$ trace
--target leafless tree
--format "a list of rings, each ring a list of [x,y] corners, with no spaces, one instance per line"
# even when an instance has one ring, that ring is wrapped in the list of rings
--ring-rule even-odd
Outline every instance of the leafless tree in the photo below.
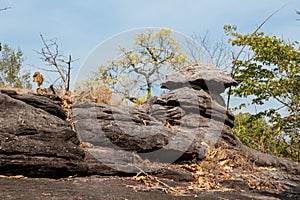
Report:
[[[191,58],[193,63],[198,63],[203,62],[204,57],[208,56],[211,64],[213,64],[219,68],[228,70],[232,60],[231,53],[231,49],[229,45],[225,39],[221,39],[217,41],[214,41],[210,38],[208,30],[205,34],[195,33],[190,37],[193,39],[187,39],[185,42],[185,46],[188,52],[187,52]]]
[[[49,66],[53,66],[54,68],[55,69],[45,68],[46,67],[42,68],[41,69],[48,72],[54,72],[59,74],[59,77],[62,81],[63,88],[66,94],[67,93],[68,93],[70,89],[70,87],[71,69],[72,69],[71,64],[77,60],[73,60],[71,55],[70,54],[67,58],[59,49],[59,45],[57,43],[57,39],[51,39],[47,40],[42,36],[44,35],[40,34],[41,39],[44,46],[41,50],[42,51],[36,52],[41,56],[40,58]]]

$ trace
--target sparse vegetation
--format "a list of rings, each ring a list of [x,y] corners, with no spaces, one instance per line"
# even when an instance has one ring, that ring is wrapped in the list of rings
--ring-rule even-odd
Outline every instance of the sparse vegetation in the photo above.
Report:
[[[112,102],[112,91],[108,88],[104,86],[103,85],[101,82],[97,82],[89,80],[87,80],[80,83],[79,84],[78,82],[73,91],[73,101],[74,103],[85,102],[91,102],[100,103],[111,104]]]
[[[265,153],[267,153],[282,157],[286,157],[299,162],[299,158],[298,151],[292,147],[290,143],[284,135],[279,135],[274,129],[265,119],[261,117],[259,118],[249,113],[240,113],[236,115],[235,122],[234,132],[241,142],[253,149],[255,149]]]

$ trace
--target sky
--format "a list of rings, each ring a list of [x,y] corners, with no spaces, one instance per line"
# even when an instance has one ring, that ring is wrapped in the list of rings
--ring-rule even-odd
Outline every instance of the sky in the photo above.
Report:
[[[61,50],[67,55],[71,54],[73,58],[80,59],[74,63],[74,73],[72,77],[76,77],[88,56],[97,46],[113,36],[125,31],[146,27],[167,27],[186,35],[190,36],[194,33],[205,34],[207,31],[212,40],[218,40],[225,37],[223,29],[224,24],[237,25],[239,33],[251,33],[265,19],[272,13],[286,4],[289,4],[268,21],[264,26],[262,30],[268,34],[276,35],[290,41],[299,40],[300,26],[300,21],[295,20],[300,17],[294,10],[300,10],[300,0],[258,0],[254,1],[246,0],[137,0],[50,0],[0,0],[0,9],[7,6],[12,8],[0,12],[0,42],[9,44],[13,48],[21,47],[26,59],[24,63],[27,67],[38,66],[44,65],[36,52],[42,48],[42,43],[39,34],[41,33],[46,39],[57,38]]]

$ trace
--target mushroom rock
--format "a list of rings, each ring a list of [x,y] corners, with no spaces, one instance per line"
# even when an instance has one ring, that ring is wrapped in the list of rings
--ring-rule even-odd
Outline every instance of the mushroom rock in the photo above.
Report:
[[[210,64],[195,64],[188,66],[184,67],[176,73],[167,76],[167,80],[161,84],[162,88],[170,89],[171,90],[180,88],[185,87],[191,87],[194,89],[199,90],[201,89],[210,92],[208,93],[219,94],[225,91],[225,89],[233,85],[237,85],[237,82],[224,72],[220,70],[215,66]]]

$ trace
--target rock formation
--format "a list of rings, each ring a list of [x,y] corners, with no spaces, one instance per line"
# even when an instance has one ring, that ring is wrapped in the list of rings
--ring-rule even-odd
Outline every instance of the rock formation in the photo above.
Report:
[[[84,160],[84,151],[79,146],[79,141],[76,136],[76,134],[65,121],[66,115],[60,106],[61,102],[57,97],[50,98],[46,96],[27,94],[17,94],[15,91],[1,90],[0,95],[0,174],[21,174],[26,176],[43,177],[58,177],[71,175],[84,171],[83,167],[80,163]]]
[[[162,88],[166,88],[172,90],[180,88],[188,87],[197,90],[203,90],[209,93],[212,98],[224,107],[225,105],[223,98],[219,95],[224,92],[226,88],[233,85],[237,85],[237,82],[230,77],[230,76],[213,65],[207,64],[195,64],[193,65],[187,66],[181,69],[179,72],[169,75],[166,82],[162,83]]]
[[[209,149],[214,148],[224,143],[234,151],[243,153],[250,161],[254,161],[259,165],[268,166],[270,165],[292,169],[295,173],[299,172],[298,166],[292,162],[287,161],[287,159],[278,159],[272,156],[258,152],[245,146],[237,139],[232,131],[234,117],[232,113],[226,110],[224,101],[220,94],[228,87],[237,84],[232,78],[211,65],[191,65],[184,68],[177,73],[168,76],[166,81],[162,84],[162,88],[167,88],[169,91],[161,95],[153,97],[138,108],[127,106],[112,106],[104,104],[88,103],[82,103],[73,106],[72,110],[76,128],[80,139],[93,145],[88,151],[101,162],[106,163],[114,168],[118,167],[108,159],[103,157],[103,152],[111,150],[115,158],[119,157],[122,164],[142,166],[144,161],[168,163],[179,161],[189,161],[193,159],[201,160],[205,157]],[[134,151],[134,156],[127,154]],[[121,157],[127,158],[125,162]],[[125,170],[131,170],[131,167]]]
[[[81,148],[77,133],[73,131],[70,125],[65,121],[66,115],[64,111],[61,107],[62,101],[58,96],[30,94],[19,94],[13,90],[0,89],[0,175],[22,175],[28,177],[45,177],[56,178],[67,177],[73,175],[106,175],[131,174],[139,169],[140,162],[134,166],[130,165],[138,157],[130,152],[123,152],[120,154],[116,149],[103,147],[89,149]],[[153,166],[142,164],[159,177],[167,175],[174,179],[192,181],[193,179],[192,175],[183,171],[173,169],[164,165],[157,165]]]
[[[193,179],[192,174],[172,168],[163,163],[169,163],[181,161],[200,160],[206,157],[208,150],[224,143],[234,151],[240,152],[249,160],[259,165],[281,167],[295,174],[300,172],[298,165],[290,161],[258,152],[242,145],[234,135],[232,131],[234,117],[232,113],[226,111],[220,93],[231,84],[236,84],[234,80],[209,65],[192,65],[180,70],[181,75],[170,75],[162,86],[171,90],[163,94],[152,98],[138,108],[127,106],[112,106],[104,104],[84,103],[74,105],[72,109],[76,132],[71,127],[65,120],[67,116],[61,106],[61,99],[55,96],[31,94],[19,94],[11,90],[0,90],[0,174],[11,175],[22,175],[30,177],[49,177],[53,178],[66,177],[70,175],[105,175],[134,174],[142,170],[163,177],[169,176],[173,179],[189,181]],[[86,147],[82,148],[86,141]]]
[[[214,66],[206,65],[193,65],[182,69],[178,75],[173,75],[169,76],[166,82],[162,84],[163,89],[167,87],[170,91],[159,96],[149,99],[140,109],[131,107],[111,106],[103,104],[86,103],[73,106],[73,116],[76,122],[76,128],[82,140],[91,143],[96,146],[101,146],[135,152],[144,159],[146,158],[152,161],[167,162],[173,162],[177,160],[190,160],[194,158],[203,159],[209,148],[214,147],[222,134],[232,135],[231,126],[232,128],[234,118],[232,114],[226,111],[224,106],[213,99],[210,92],[218,96],[225,88],[236,83],[234,80],[217,70]],[[176,78],[182,76],[179,80]]]
[[[219,95],[228,87],[237,83],[228,75],[222,72],[212,65],[202,65],[196,64],[182,68],[179,72],[167,76],[167,80],[161,84],[163,88],[169,89],[170,91],[157,97],[154,97],[148,100],[148,105],[146,112],[150,115],[173,129],[179,130],[187,135],[192,134],[192,139],[191,146],[200,144],[205,146],[207,148],[214,148],[218,142],[222,135],[233,135],[231,128],[233,127],[234,115],[226,110],[223,98]],[[202,157],[198,155],[199,159],[205,157],[205,155]]]

